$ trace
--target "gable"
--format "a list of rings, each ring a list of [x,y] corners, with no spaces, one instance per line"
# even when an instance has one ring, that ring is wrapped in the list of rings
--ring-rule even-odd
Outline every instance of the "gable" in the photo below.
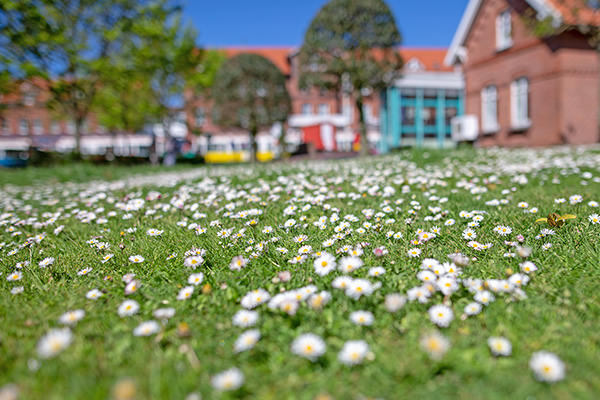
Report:
[[[478,16],[483,3],[488,0],[470,0],[464,12],[447,54],[443,62],[449,66],[463,61],[466,54],[464,46],[472,30],[473,25]],[[543,19],[550,16],[553,20],[554,24],[558,25],[564,21],[560,10],[556,8],[552,0],[526,0],[527,4],[536,11],[538,18]]]

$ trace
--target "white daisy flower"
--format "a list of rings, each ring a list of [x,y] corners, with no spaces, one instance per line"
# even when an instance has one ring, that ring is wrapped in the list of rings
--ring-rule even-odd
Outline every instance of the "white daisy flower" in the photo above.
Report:
[[[239,388],[243,385],[244,379],[244,375],[238,368],[232,368],[227,370],[213,376],[211,380],[212,386],[216,389],[220,391],[224,391],[235,390]]]
[[[95,300],[102,296],[103,294],[100,290],[96,289],[92,289],[86,293],[86,298],[90,299]]]
[[[7,276],[7,281],[17,281],[21,280],[23,275],[21,271],[15,271],[13,272]]]
[[[177,296],[177,300],[185,300],[189,298],[190,298],[194,291],[194,286],[187,286],[180,289],[180,290]]]
[[[361,340],[356,340],[354,341],[346,341],[343,346],[341,350],[338,354],[338,360],[342,363],[350,366],[355,365],[362,363],[365,358],[369,352],[369,346],[365,341]]]
[[[402,308],[406,303],[406,297],[398,293],[394,293],[386,295],[385,300],[385,308],[390,312],[396,312]]]
[[[136,327],[133,332],[134,336],[148,336],[152,335],[156,333],[160,330],[160,326],[156,321],[150,320],[151,321],[147,321],[143,322]]]
[[[52,329],[38,341],[37,349],[38,355],[42,358],[50,358],[55,356],[67,347],[72,343],[73,336],[69,328],[64,328],[60,329]]]
[[[511,355],[512,350],[512,346],[509,340],[503,337],[490,337],[487,341],[489,347],[493,355],[498,356],[507,356]]]
[[[435,324],[440,327],[448,327],[454,317],[452,309],[450,307],[443,305],[433,305],[428,311],[431,321]]]
[[[140,263],[144,261],[146,259],[140,255],[134,255],[129,257],[129,261],[133,263]]]
[[[175,309],[171,307],[167,307],[169,308],[160,308],[153,311],[153,316],[158,319],[161,320],[167,320],[171,318],[175,315]]]
[[[441,334],[437,332],[432,332],[421,337],[420,342],[422,348],[429,354],[432,359],[438,360],[442,358],[448,350],[450,346],[450,342],[446,337]]]
[[[68,311],[62,315],[59,319],[59,323],[66,325],[73,325],[75,324],[85,316],[85,311],[80,309],[69,311]]]
[[[53,257],[49,257],[45,258],[41,261],[40,261],[38,265],[43,268],[45,268],[53,264],[55,260]]]
[[[190,284],[196,286],[202,283],[204,277],[203,273],[193,273],[195,274],[191,274],[188,278],[188,284]]]
[[[364,311],[360,310],[362,311],[356,311],[351,313],[350,315],[350,319],[354,324],[359,325],[363,325],[368,326],[372,325],[374,321],[374,317],[372,313],[368,311]]]
[[[256,329],[252,329],[254,330],[249,330],[244,332],[239,336],[234,345],[234,352],[237,353],[244,351],[249,350],[253,348],[260,338],[260,331]]]
[[[203,257],[198,255],[199,256],[192,256],[185,258],[184,262],[184,266],[189,267],[195,269],[196,267],[201,265],[204,261]]]
[[[553,353],[545,351],[539,351],[533,354],[529,362],[529,366],[533,371],[537,380],[548,382],[556,382],[565,378],[565,366],[558,356]]]
[[[474,302],[470,302],[472,303],[467,304],[464,309],[465,314],[469,316],[476,315],[480,313],[482,309],[482,305],[480,303]]]
[[[335,257],[327,253],[323,253],[318,257],[314,261],[314,265],[315,271],[319,276],[324,276],[328,274],[336,268],[336,262]]]
[[[259,315],[256,311],[244,310],[240,310],[233,316],[232,321],[233,325],[246,328],[246,327],[250,327],[255,325],[259,319]]]
[[[126,300],[121,303],[121,304],[118,309],[118,314],[120,317],[124,317],[131,316],[137,313],[140,307],[138,303],[136,301],[132,300]]]
[[[291,349],[294,354],[304,357],[312,361],[316,361],[318,358],[324,354],[326,349],[326,345],[324,341],[318,336],[314,334],[310,333],[306,333],[301,335],[294,340],[291,346]]]

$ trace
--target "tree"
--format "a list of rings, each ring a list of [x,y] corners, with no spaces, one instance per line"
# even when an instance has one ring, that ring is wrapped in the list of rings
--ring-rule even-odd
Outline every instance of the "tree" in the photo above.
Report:
[[[30,0],[24,1],[0,0],[0,40],[3,55],[13,76],[24,78],[39,76],[44,77],[49,85],[50,98],[48,106],[62,116],[71,118],[75,126],[76,152],[80,153],[82,129],[91,111],[102,83],[102,77],[106,77],[112,69],[112,63],[121,56],[124,49],[128,49],[127,43],[136,41],[136,26],[140,24],[158,24],[165,15],[178,8],[166,0]]]
[[[201,59],[201,63],[197,65],[195,69],[186,77],[185,102],[187,110],[193,114],[194,111],[192,107],[200,98],[207,99],[211,97],[211,89],[214,83],[217,72],[227,57],[222,51],[214,50],[204,50]],[[188,131],[199,135],[201,132],[188,124]]]
[[[213,118],[217,124],[225,127],[238,128],[249,131],[252,153],[252,160],[256,162],[257,156],[256,136],[259,130],[270,128],[275,122],[284,122],[287,118],[291,108],[291,102],[286,86],[285,76],[271,61],[257,54],[240,54],[225,61],[216,74],[212,95],[214,103],[213,110]]]
[[[194,28],[188,25],[183,25],[180,11],[172,14],[165,14],[160,25],[150,22],[140,24],[139,31],[142,39],[137,47],[131,51],[134,60],[135,68],[141,72],[148,84],[148,99],[153,116],[153,122],[161,124],[166,137],[170,139],[170,148],[165,163],[173,163],[175,155],[174,139],[169,137],[171,127],[185,107],[184,94],[187,87],[205,84],[207,77],[203,71],[203,64],[205,51],[197,46],[196,41],[197,33]],[[151,154],[154,163],[157,159],[157,154]]]
[[[318,13],[312,21],[307,31],[299,54],[300,74],[300,86],[304,88],[312,86],[327,90],[346,93],[353,99],[359,114],[361,141],[361,152],[366,153],[368,146],[363,108],[364,96],[387,87],[398,75],[403,62],[396,49],[401,43],[401,36],[396,25],[394,17],[389,8],[383,0],[330,0]]]

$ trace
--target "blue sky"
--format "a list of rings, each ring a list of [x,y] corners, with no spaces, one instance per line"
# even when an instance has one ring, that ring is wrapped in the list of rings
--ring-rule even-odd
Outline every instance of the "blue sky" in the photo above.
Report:
[[[241,45],[246,46],[295,46],[301,44],[305,31],[312,18],[327,0],[185,0],[185,15],[194,25],[199,32],[199,43],[204,46],[212,47]],[[448,47],[468,0],[387,0],[394,14],[399,28],[403,36],[403,45],[413,47]]]

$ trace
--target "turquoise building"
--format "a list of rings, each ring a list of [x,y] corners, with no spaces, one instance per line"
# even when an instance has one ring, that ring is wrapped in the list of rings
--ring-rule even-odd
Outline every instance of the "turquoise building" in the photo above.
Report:
[[[423,147],[437,147],[442,148],[451,147],[455,145],[451,138],[451,118],[464,114],[464,81],[461,73],[456,71],[427,71],[422,68],[411,66],[409,62],[403,76],[390,87],[381,93],[380,128],[382,137],[379,142],[380,152],[385,153],[391,149],[410,146]]]

